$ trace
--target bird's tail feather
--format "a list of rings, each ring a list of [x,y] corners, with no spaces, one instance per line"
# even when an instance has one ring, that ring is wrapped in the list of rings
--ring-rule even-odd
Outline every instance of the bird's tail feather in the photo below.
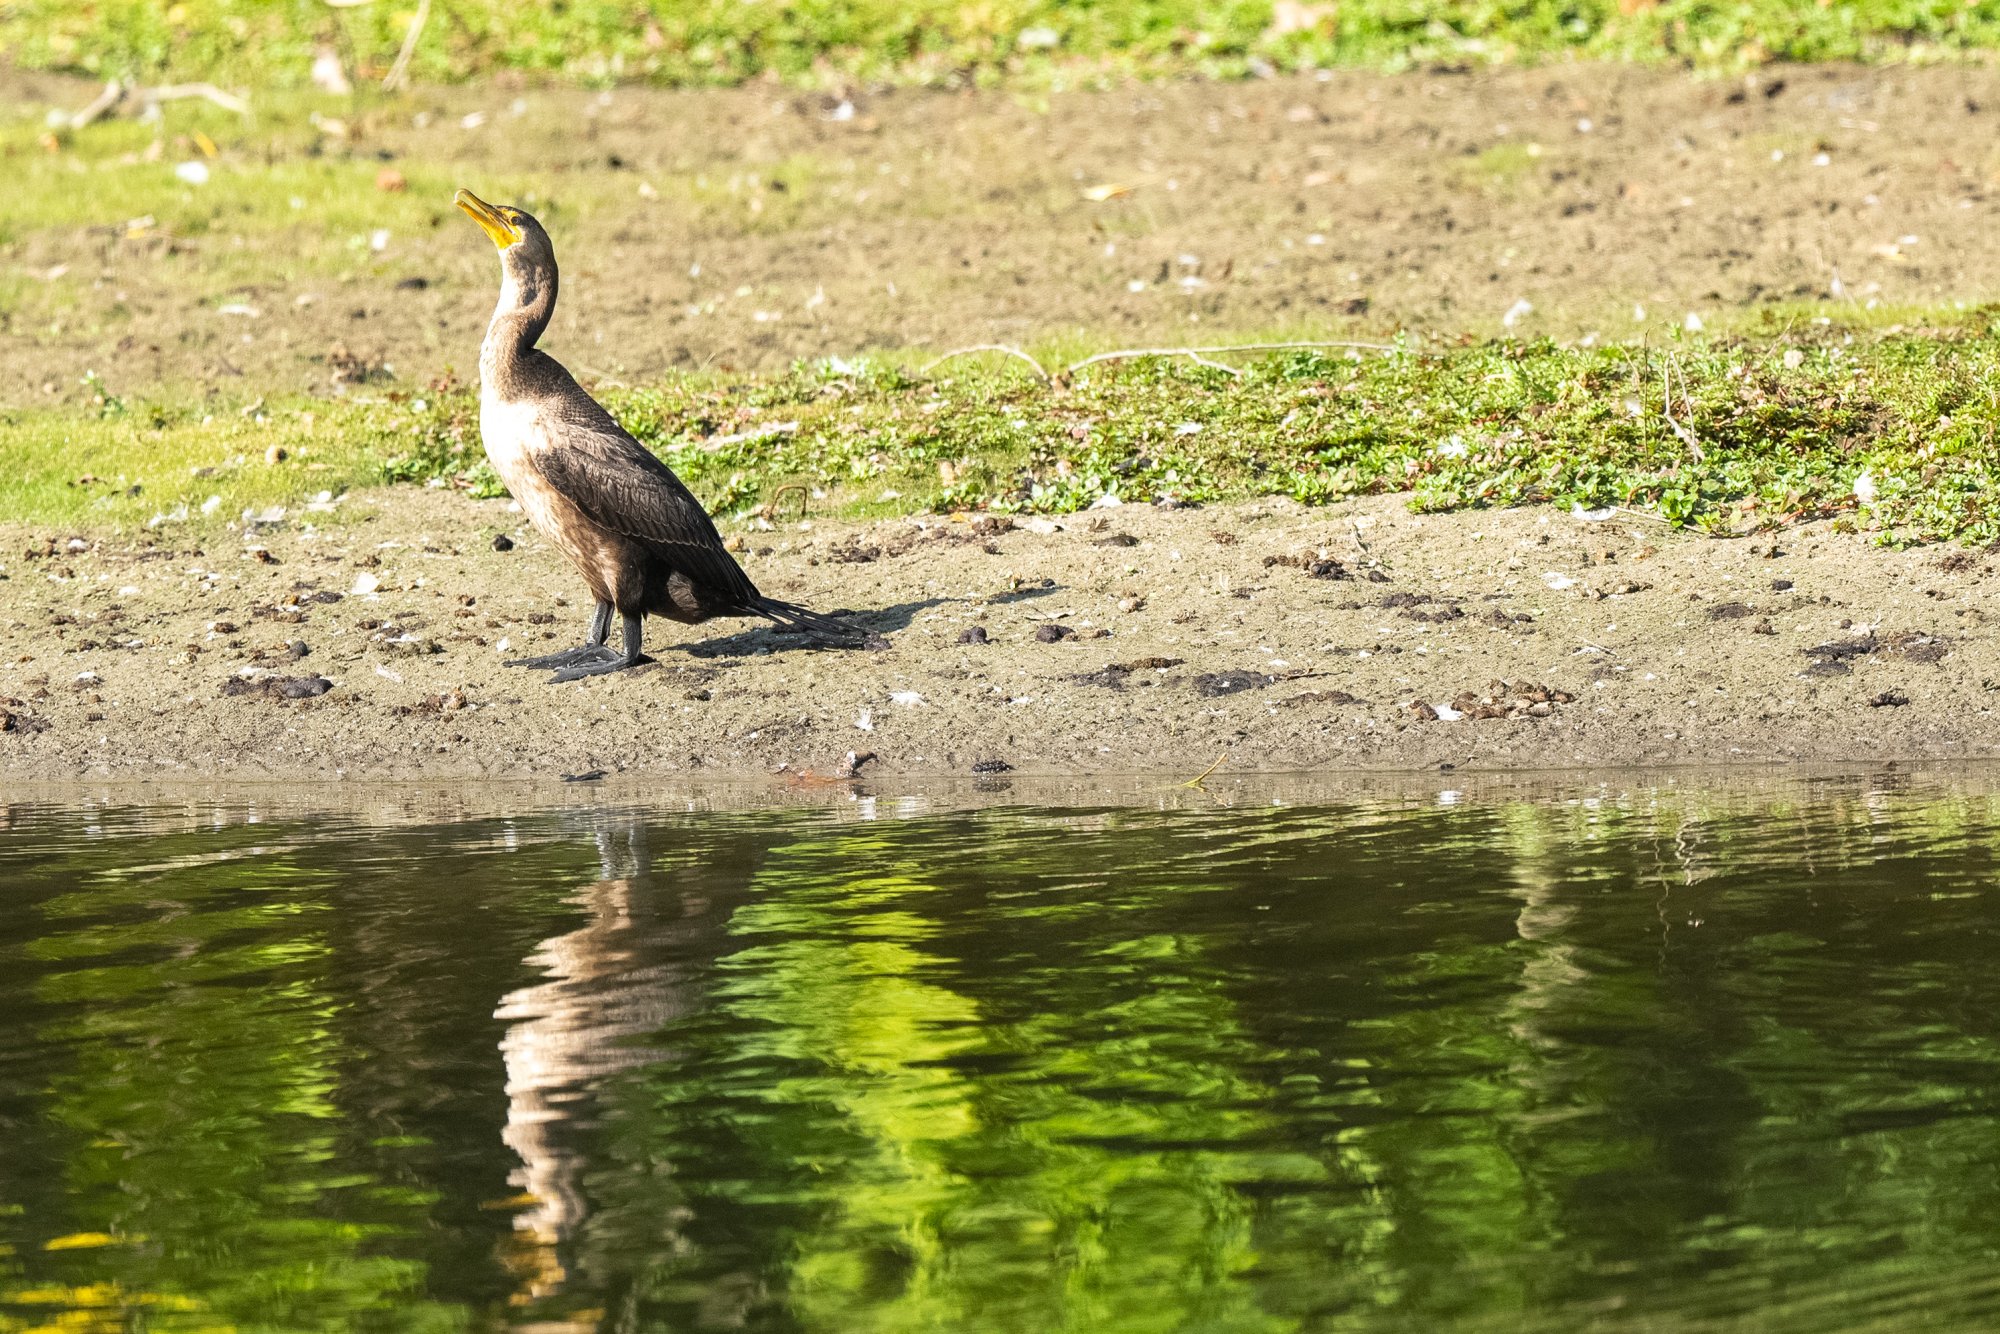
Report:
[[[840,642],[858,642],[865,638],[865,630],[839,617],[816,612],[802,606],[773,599],[761,598],[754,605],[755,612],[789,629]]]

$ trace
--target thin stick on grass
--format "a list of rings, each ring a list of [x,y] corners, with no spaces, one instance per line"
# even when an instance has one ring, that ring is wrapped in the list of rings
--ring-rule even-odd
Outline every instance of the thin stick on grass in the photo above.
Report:
[[[67,128],[73,131],[80,130],[109,114],[128,101],[150,106],[165,101],[201,99],[239,115],[248,116],[251,108],[246,101],[207,82],[157,86],[149,88],[128,85],[112,79],[92,102],[67,119]]]
[[[1032,368],[1040,379],[1046,382],[1052,377],[1038,360],[1019,348],[1000,344],[981,344],[954,349],[945,353],[923,366],[919,373],[928,374],[931,370],[947,361],[963,356],[987,352],[1001,353],[1023,361]]]
[[[114,79],[108,82],[96,98],[69,118],[68,129],[78,130],[87,126],[108,112],[124,99],[127,91],[121,81]]]
[[[159,86],[134,90],[134,96],[143,103],[154,103],[174,100],[201,99],[239,115],[248,116],[251,110],[249,102],[206,82]]]
[[[1694,431],[1677,421],[1673,414],[1671,372],[1679,368],[1670,352],[1662,369],[1663,391],[1663,415],[1672,433],[1688,447],[1696,463],[1705,462],[1705,454]],[[1687,403],[1690,420],[1693,412],[1691,399],[1686,396],[1687,378],[1685,372],[1681,372],[1684,399]]]
[[[1124,359],[1136,359],[1150,357],[1185,357],[1201,365],[1222,371],[1233,377],[1239,377],[1244,373],[1239,369],[1203,356],[1202,349],[1176,348],[1172,349],[1134,349],[1102,353],[1084,359],[1066,368],[1063,374],[1068,375],[1093,364]]]
[[[765,503],[757,508],[762,517],[776,521],[779,503],[788,492],[797,492],[799,496],[799,519],[802,523],[809,515],[810,493],[805,484],[791,483],[779,487]]]
[[[398,54],[391,68],[383,80],[382,87],[385,91],[394,91],[406,85],[408,68],[415,49],[428,19],[432,0],[419,0]]]
[[[1095,364],[1148,357],[1183,357],[1233,376],[1241,376],[1241,369],[1211,359],[1217,355],[1251,352],[1312,349],[1348,349],[1387,352],[1396,350],[1392,345],[1349,340],[1330,341],[1295,341],[1217,346],[1118,349],[1091,355],[1063,368],[1061,374],[1067,376]],[[1038,360],[1019,348],[1000,344],[980,344],[954,349],[943,354],[922,367],[919,373],[927,373],[952,358],[986,352],[997,352],[1019,359],[1034,369],[1039,378],[1047,382],[1054,377]]]
[[[1286,350],[1351,349],[1390,352],[1395,350],[1392,345],[1348,340],[1332,341],[1296,341],[1196,347],[1123,349],[1096,354],[1065,367],[1063,374],[1068,375],[1094,364],[1111,361],[1147,357],[1166,357],[1183,356],[1233,375],[1241,375],[1241,370],[1207,359],[1211,356],[1236,353]]]

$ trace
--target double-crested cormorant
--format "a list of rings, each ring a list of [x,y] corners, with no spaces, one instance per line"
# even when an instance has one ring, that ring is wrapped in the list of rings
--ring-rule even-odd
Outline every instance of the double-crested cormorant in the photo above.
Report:
[[[491,205],[461,188],[453,201],[477,222],[500,250],[501,293],[481,350],[481,432],[487,456],[536,529],[553,542],[580,571],[597,602],[586,645],[573,650],[506,664],[557,670],[556,683],[618,671],[643,662],[642,617],[649,614],[691,624],[722,616],[759,616],[799,630],[845,638],[853,633],[834,619],[761,595],[725,547],[703,506],[669,468],[625,431],[558,362],[534,346],[550,322],[557,296],[558,271],[552,244],[538,220],[516,207]],[[623,653],[607,645],[613,609],[622,617]]]

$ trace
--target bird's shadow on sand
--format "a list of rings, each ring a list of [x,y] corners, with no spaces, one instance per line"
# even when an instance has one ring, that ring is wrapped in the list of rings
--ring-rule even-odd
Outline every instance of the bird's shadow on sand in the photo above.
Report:
[[[1063,586],[1046,579],[1037,584],[1020,587],[1007,592],[991,595],[983,600],[990,604],[1002,605],[1049,596],[1062,590]]]
[[[852,642],[833,641],[772,626],[684,645],[682,651],[696,658],[742,657],[753,653],[807,650],[886,648],[885,635],[909,628],[918,613],[945,604],[971,600],[960,598],[932,598],[864,611],[845,610],[835,613],[853,626],[857,633]]]

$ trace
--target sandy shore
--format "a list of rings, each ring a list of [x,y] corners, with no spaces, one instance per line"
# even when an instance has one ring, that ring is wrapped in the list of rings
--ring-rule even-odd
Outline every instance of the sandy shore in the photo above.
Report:
[[[501,659],[576,643],[589,608],[580,584],[507,505],[436,492],[386,491],[350,496],[334,512],[201,543],[0,529],[0,772],[15,780],[195,777],[318,781],[345,778],[832,775],[857,751],[865,775],[1197,774],[1225,754],[1227,772],[1599,768],[1634,765],[1973,759],[2000,753],[2000,653],[1985,608],[1991,560],[1959,550],[1886,551],[1821,525],[1743,541],[1676,535],[1638,516],[1591,521],[1545,509],[1418,517],[1393,497],[1310,511],[1283,500],[1197,510],[1110,509],[1054,521],[932,518],[865,525],[820,523],[744,535],[744,563],[765,592],[826,608],[852,608],[873,636],[867,649],[816,649],[745,623],[653,628],[658,662],[616,677],[556,686]]]

